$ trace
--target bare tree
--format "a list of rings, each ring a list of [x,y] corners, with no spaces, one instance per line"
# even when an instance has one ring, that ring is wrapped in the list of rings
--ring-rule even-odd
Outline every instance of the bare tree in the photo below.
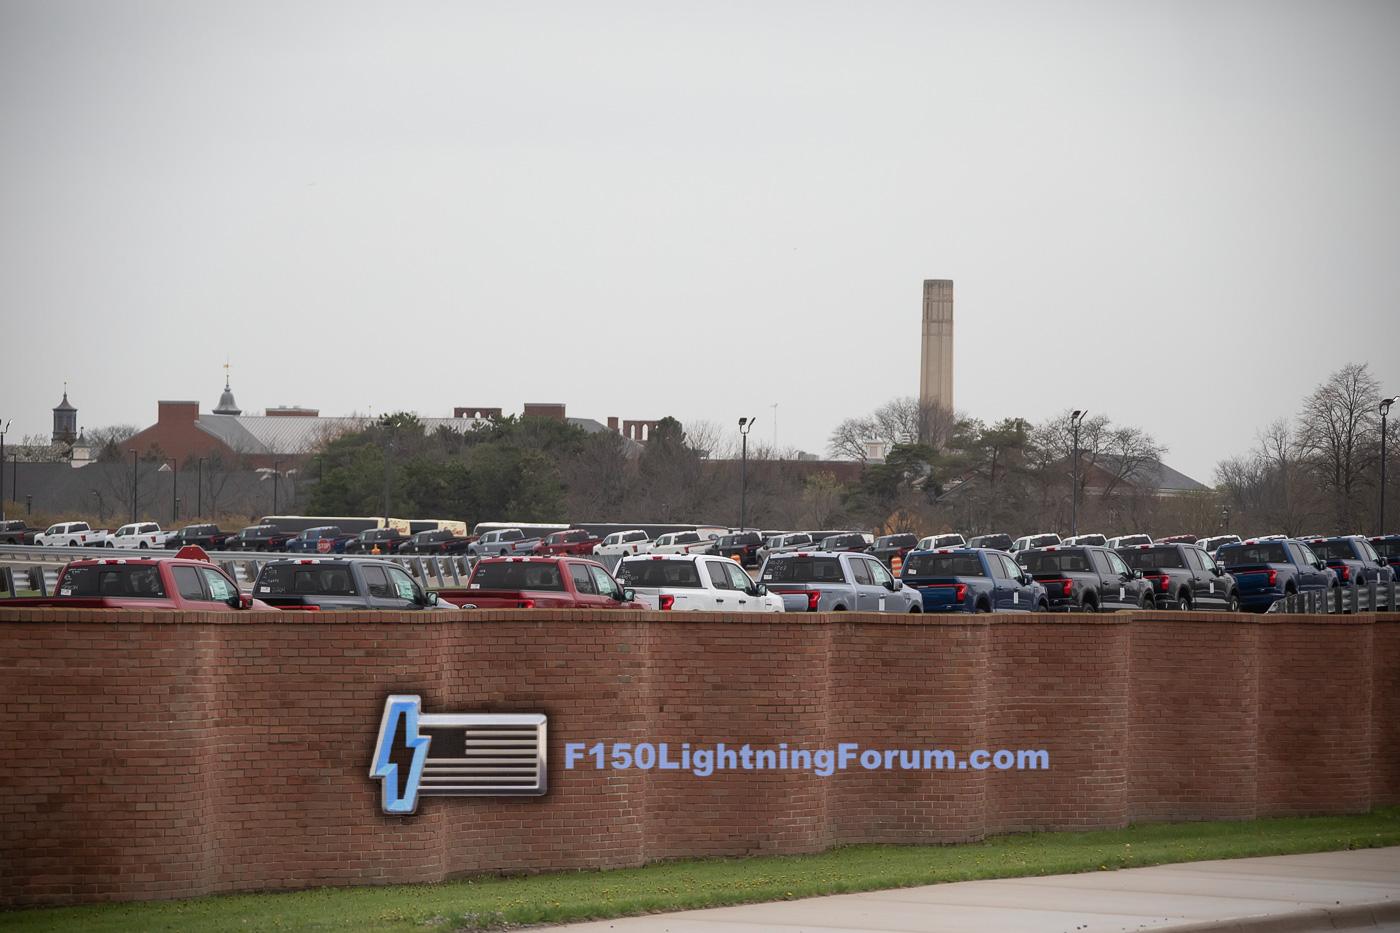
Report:
[[[914,397],[900,397],[883,404],[868,416],[841,421],[829,437],[828,448],[833,459],[868,460],[866,442],[879,440],[889,449],[897,445],[922,443],[938,451],[947,447],[959,420],[952,410],[942,406],[922,402]]]
[[[815,528],[827,528],[836,523],[841,514],[841,505],[843,488],[832,473],[818,473],[809,477],[803,485],[801,514],[806,527]]]
[[[1306,399],[1300,418],[1300,444],[1311,461],[1318,481],[1330,496],[1338,531],[1346,531],[1359,527],[1359,492],[1365,477],[1374,464],[1377,402],[1380,396],[1379,383],[1369,372],[1367,364],[1350,363],[1332,375]]]
[[[63,445],[53,443],[48,436],[39,434],[25,435],[18,444],[12,444],[8,449],[8,456],[18,457],[21,462],[40,463],[53,463],[66,461],[68,457],[67,448]]]
[[[1102,455],[1097,458],[1097,464],[1107,478],[1100,498],[1109,499],[1122,484],[1127,483],[1138,485],[1155,474],[1167,449],[1139,427],[1117,427],[1107,430],[1102,438]]]
[[[126,455],[127,443],[139,430],[134,424],[120,424],[100,427],[84,432],[93,452],[93,459],[102,463],[111,463],[120,462]]]

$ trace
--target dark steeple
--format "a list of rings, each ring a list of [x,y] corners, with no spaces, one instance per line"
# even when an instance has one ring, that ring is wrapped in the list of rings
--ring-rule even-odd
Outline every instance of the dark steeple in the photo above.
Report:
[[[77,409],[70,403],[67,395],[65,382],[63,398],[59,405],[53,408],[53,423],[52,444],[71,444],[77,439]]]
[[[214,414],[229,415],[241,415],[241,410],[238,406],[231,391],[228,374],[228,366],[226,362],[225,366],[226,374],[226,383],[218,404],[213,411]]]

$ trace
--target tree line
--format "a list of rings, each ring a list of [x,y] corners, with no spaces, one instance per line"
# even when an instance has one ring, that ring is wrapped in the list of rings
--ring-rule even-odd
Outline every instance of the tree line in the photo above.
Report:
[[[414,414],[399,413],[323,442],[314,453],[298,459],[278,476],[282,511],[465,520],[702,522],[737,525],[743,486],[746,524],[763,528],[858,528],[879,531],[1025,532],[1069,529],[1075,477],[1073,424],[1068,410],[1036,424],[1019,416],[985,421],[900,398],[837,425],[829,437],[829,461],[813,462],[751,438],[745,482],[736,439],[709,423],[686,424],[663,418],[645,443],[548,419],[510,416],[467,427],[426,432]],[[1170,533],[1326,533],[1368,530],[1374,525],[1379,491],[1379,384],[1365,364],[1348,364],[1310,392],[1294,415],[1266,426],[1249,452],[1220,461],[1212,489],[1162,496],[1155,486],[1165,448],[1147,431],[1097,413],[1079,422],[1079,526],[1082,531]],[[143,500],[170,486],[143,475],[158,467],[164,453],[145,450],[134,468],[125,448],[135,427],[120,425],[88,432],[98,462],[111,465],[92,497],[127,512],[135,468]],[[238,456],[205,460],[202,488],[205,515],[270,511],[271,482],[227,486],[250,467]],[[48,460],[56,454],[43,438],[17,445],[22,460]],[[154,499],[137,505],[159,512],[164,506]],[[1396,448],[1398,426],[1391,422],[1389,445]],[[1399,505],[1389,498],[1392,529]]]
[[[1245,527],[1291,534],[1364,532],[1375,527],[1379,517],[1381,434],[1381,386],[1366,364],[1350,363],[1332,374],[1306,396],[1293,416],[1275,420],[1258,433],[1252,450],[1219,462],[1215,479],[1223,507],[1231,510],[1233,521]],[[1394,531],[1397,527],[1392,470],[1385,527],[1376,531]],[[1387,424],[1387,444],[1393,456],[1400,433],[1395,419]]]

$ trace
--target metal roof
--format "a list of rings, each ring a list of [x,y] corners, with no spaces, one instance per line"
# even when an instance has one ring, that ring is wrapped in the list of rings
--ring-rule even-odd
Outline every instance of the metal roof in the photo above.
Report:
[[[211,414],[198,416],[196,426],[217,438],[238,453],[248,455],[302,455],[312,453],[328,442],[344,434],[362,430],[374,424],[377,419],[364,417],[234,415]],[[421,418],[420,422],[426,435],[442,427],[464,433],[485,421],[468,418]]]

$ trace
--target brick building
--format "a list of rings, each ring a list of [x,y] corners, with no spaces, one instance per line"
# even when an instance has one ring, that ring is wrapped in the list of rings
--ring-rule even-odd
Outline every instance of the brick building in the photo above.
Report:
[[[270,467],[310,455],[336,436],[366,428],[376,420],[365,416],[324,416],[316,409],[297,406],[268,407],[262,414],[247,414],[238,406],[228,380],[213,412],[201,412],[197,400],[162,400],[157,403],[157,422],[134,435],[126,445],[144,458],[173,458],[182,463],[204,458],[218,459],[226,464],[243,463],[255,468]],[[637,451],[658,422],[609,418],[606,425],[594,419],[569,417],[563,403],[524,403],[522,417],[545,418],[574,426],[590,434],[611,430],[622,434],[631,448]],[[443,427],[464,433],[489,420],[504,417],[501,407],[457,406],[452,417],[418,418],[427,434]],[[55,431],[58,431],[60,410],[55,408]]]

